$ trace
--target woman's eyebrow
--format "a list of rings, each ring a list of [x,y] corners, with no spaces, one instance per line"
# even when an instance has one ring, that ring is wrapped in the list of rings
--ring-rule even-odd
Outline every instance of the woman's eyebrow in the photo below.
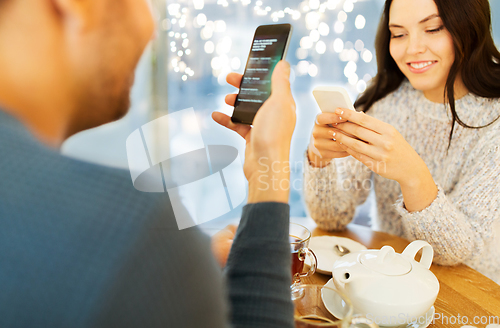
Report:
[[[437,14],[432,14],[434,15],[431,15],[425,18],[418,23],[421,24],[426,22],[434,18],[436,18],[441,17]]]
[[[420,24],[424,23],[434,18],[436,18],[441,17],[437,14],[433,14],[421,20],[419,23]],[[389,28],[393,27],[396,28],[404,28],[403,26],[395,24],[389,24]]]

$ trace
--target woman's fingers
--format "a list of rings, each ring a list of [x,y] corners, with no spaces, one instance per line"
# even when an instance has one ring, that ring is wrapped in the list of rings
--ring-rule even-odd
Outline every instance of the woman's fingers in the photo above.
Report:
[[[377,119],[365,114],[364,112],[358,112],[339,108],[334,112],[339,118],[339,120],[344,121],[348,121],[356,124],[366,128],[375,132],[381,135],[386,128],[386,123],[383,122]]]
[[[344,145],[344,147],[341,147],[343,150],[348,151],[345,147],[349,148],[349,149],[361,154],[365,155],[369,157],[377,159],[379,157],[375,146],[369,144],[363,141],[347,136],[343,133],[339,133],[336,137],[336,142],[340,145]]]
[[[332,139],[315,139],[314,142],[314,146],[316,147],[323,157],[325,157],[324,154],[325,151],[333,151],[337,152],[340,151],[340,152],[344,151],[339,145],[339,144]]]
[[[323,160],[329,161],[334,158],[338,158],[350,156],[341,146],[331,139],[313,139],[313,145],[316,149],[317,152],[313,151],[315,155],[320,157],[322,161]],[[309,147],[311,148],[311,144]]]
[[[335,126],[335,128],[346,133],[346,134],[354,136],[370,144],[379,145],[382,143],[381,139],[381,135],[371,130],[357,124],[349,122],[340,123]]]
[[[350,154],[348,153],[344,150],[340,151],[323,151],[323,155],[322,153],[323,158],[329,158],[333,159],[334,158],[340,158],[349,156]]]
[[[347,153],[368,167],[369,169],[374,170],[375,166],[375,165],[379,166],[379,162],[378,162],[374,159],[362,153],[356,151],[345,146],[346,145],[341,145],[341,146],[345,151]]]
[[[334,113],[322,113],[317,116],[316,121],[316,125],[331,125],[336,123],[345,122],[346,120],[342,118],[341,120],[338,115]],[[348,110],[347,108],[346,111]]]
[[[332,140],[334,136],[335,131],[333,128],[326,126],[317,125],[313,130],[312,134],[315,140],[316,139],[328,139]]]
[[[233,73],[229,73],[226,77],[226,81],[231,85],[237,88],[240,88],[242,77],[243,76],[242,74],[231,72]]]
[[[237,124],[236,124],[232,122],[230,117],[229,116],[219,112],[213,112],[211,117],[215,120],[214,121],[223,126],[238,133],[238,134],[244,138],[246,138],[247,134],[250,132],[251,128],[249,125]]]

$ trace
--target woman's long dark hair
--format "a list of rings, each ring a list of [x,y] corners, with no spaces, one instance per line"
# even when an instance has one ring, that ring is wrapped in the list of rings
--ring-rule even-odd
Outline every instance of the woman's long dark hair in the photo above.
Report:
[[[469,126],[458,117],[455,108],[454,84],[457,76],[461,77],[468,91],[481,97],[500,98],[500,53],[494,43],[491,31],[491,14],[488,0],[434,0],[436,4],[441,18],[445,27],[451,34],[453,41],[455,53],[455,60],[451,68],[446,82],[444,98],[448,100],[452,114],[452,123],[449,140],[449,146],[451,143],[455,122],[466,128],[479,129],[490,125],[495,122],[498,118],[484,126]],[[391,37],[389,27],[389,12],[393,0],[386,0],[384,9],[377,33],[375,44],[378,71],[369,87],[356,101],[355,106],[360,107],[366,112],[378,100],[384,97],[398,88],[405,78],[390,54],[389,48]]]

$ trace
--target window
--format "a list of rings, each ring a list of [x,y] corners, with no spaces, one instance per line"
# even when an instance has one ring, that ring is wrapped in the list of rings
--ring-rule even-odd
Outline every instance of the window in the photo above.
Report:
[[[255,1],[245,0],[226,0],[211,1],[196,0],[192,1],[170,1],[160,6],[163,54],[159,57],[168,61],[165,65],[168,73],[168,101],[170,112],[193,106],[197,113],[205,143],[230,145],[239,149],[240,154],[244,154],[244,143],[237,135],[218,126],[211,119],[210,114],[216,110],[231,114],[232,108],[224,104],[225,94],[237,91],[224,81],[230,71],[243,72],[254,32],[258,24],[289,23],[293,25],[294,30],[287,58],[292,66],[292,89],[297,105],[297,125],[293,140],[291,158],[292,164],[291,212],[293,216],[305,216],[302,198],[302,168],[305,150],[308,144],[315,116],[319,111],[311,92],[316,85],[340,85],[346,88],[353,99],[366,88],[366,84],[376,72],[373,43],[381,9],[380,1],[330,0],[326,1],[312,0],[303,2],[270,0]]]
[[[69,140],[63,147],[64,154],[112,166],[127,168],[125,140],[134,130],[155,117],[191,107],[195,110],[205,145],[229,145],[237,148],[242,158],[244,154],[244,141],[231,131],[227,131],[213,122],[210,115],[215,110],[231,114],[232,108],[224,104],[224,95],[237,91],[226,84],[225,77],[230,71],[243,72],[255,28],[260,24],[292,23],[294,30],[287,58],[292,66],[292,89],[297,105],[297,124],[292,144],[292,187],[290,199],[292,216],[305,216],[302,198],[302,164],[315,116],[319,111],[311,92],[314,87],[320,85],[336,85],[345,87],[353,100],[366,88],[366,84],[376,72],[374,40],[384,0],[310,0],[302,1],[268,0],[153,0],[159,28],[158,38],[146,52],[139,67],[132,97],[132,110],[124,120],[79,135]],[[500,3],[491,0],[494,34],[500,45]],[[171,138],[170,147],[182,147],[182,142]],[[192,122],[178,122],[183,129],[191,129]],[[240,206],[227,216],[239,216]],[[210,190],[205,190],[206,197],[210,198]]]

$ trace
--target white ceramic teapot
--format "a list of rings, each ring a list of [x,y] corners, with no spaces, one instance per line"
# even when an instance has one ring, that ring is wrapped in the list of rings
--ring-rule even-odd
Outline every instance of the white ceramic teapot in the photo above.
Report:
[[[431,245],[424,241],[417,240],[408,245],[402,254],[397,254],[391,246],[385,246],[378,250],[364,250],[348,254],[335,261],[332,272],[334,284],[349,297],[354,307],[354,311],[386,326],[396,326],[414,321],[428,311],[435,301],[439,291],[439,283],[436,277],[429,269],[432,263],[433,251]],[[419,263],[415,260],[415,256],[420,249],[424,250]]]

